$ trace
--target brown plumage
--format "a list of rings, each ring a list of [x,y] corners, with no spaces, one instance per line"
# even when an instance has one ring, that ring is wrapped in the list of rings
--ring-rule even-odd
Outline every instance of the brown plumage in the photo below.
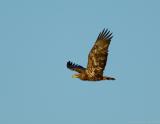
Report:
[[[67,68],[68,68],[74,71],[78,72],[79,73],[72,76],[74,78],[78,78],[82,80],[96,81],[103,80],[115,80],[115,78],[106,76],[103,76],[103,72],[105,68],[107,60],[108,55],[108,51],[109,45],[113,36],[112,35],[108,29],[105,29],[101,32],[100,32],[99,36],[98,36],[96,41],[88,56],[88,61],[87,68],[85,68],[79,65],[73,63],[69,61],[67,63]]]

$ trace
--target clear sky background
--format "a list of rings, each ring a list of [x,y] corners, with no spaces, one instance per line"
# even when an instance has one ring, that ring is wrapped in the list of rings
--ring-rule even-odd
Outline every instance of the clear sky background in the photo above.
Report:
[[[133,124],[156,123],[160,124],[160,101],[159,97],[160,93],[160,27],[160,1],[158,0],[83,0],[76,1],[74,0],[9,0],[1,0],[0,3],[0,124]],[[110,46],[110,51],[107,67],[104,73],[107,75],[116,77],[117,81],[103,81],[95,83],[91,82],[85,82],[78,79],[72,79],[71,77],[74,73],[66,68],[66,62],[70,60],[86,67],[88,54],[94,43],[99,33],[104,28],[109,28],[113,33],[114,37]]]

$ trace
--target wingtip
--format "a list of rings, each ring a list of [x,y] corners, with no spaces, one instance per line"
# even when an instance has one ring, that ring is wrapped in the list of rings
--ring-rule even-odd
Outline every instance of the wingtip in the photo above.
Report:
[[[71,61],[67,61],[67,67],[69,67],[73,64],[72,63]]]
[[[114,33],[110,32],[111,31],[107,29],[109,28],[104,28],[99,34],[97,40],[103,40],[101,39],[111,40],[113,38],[112,34]]]

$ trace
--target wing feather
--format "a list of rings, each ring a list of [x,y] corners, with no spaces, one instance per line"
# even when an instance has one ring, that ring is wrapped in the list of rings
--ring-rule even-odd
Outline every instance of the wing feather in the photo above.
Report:
[[[85,71],[85,68],[77,64],[71,63],[73,62],[68,61],[67,64],[67,68],[73,71],[75,71],[81,73]]]
[[[88,62],[86,72],[87,70],[88,74],[92,74],[92,76],[96,76],[103,75],[103,72],[105,68],[107,60],[108,54],[108,49],[110,42],[113,37],[111,32],[107,29],[103,29],[103,31],[99,33],[99,34],[95,43],[90,52],[88,56]]]

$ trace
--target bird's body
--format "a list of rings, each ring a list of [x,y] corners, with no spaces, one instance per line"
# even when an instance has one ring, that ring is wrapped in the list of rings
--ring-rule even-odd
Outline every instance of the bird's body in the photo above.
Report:
[[[103,72],[105,68],[107,60],[108,54],[108,48],[111,40],[113,36],[112,37],[112,33],[110,33],[110,31],[104,29],[99,35],[95,43],[88,56],[88,63],[86,68],[83,67],[79,65],[73,63],[69,61],[67,63],[67,68],[68,68],[74,71],[79,72],[71,77],[82,79],[81,80],[95,81],[104,80],[115,80],[115,78],[104,76],[103,77]]]

